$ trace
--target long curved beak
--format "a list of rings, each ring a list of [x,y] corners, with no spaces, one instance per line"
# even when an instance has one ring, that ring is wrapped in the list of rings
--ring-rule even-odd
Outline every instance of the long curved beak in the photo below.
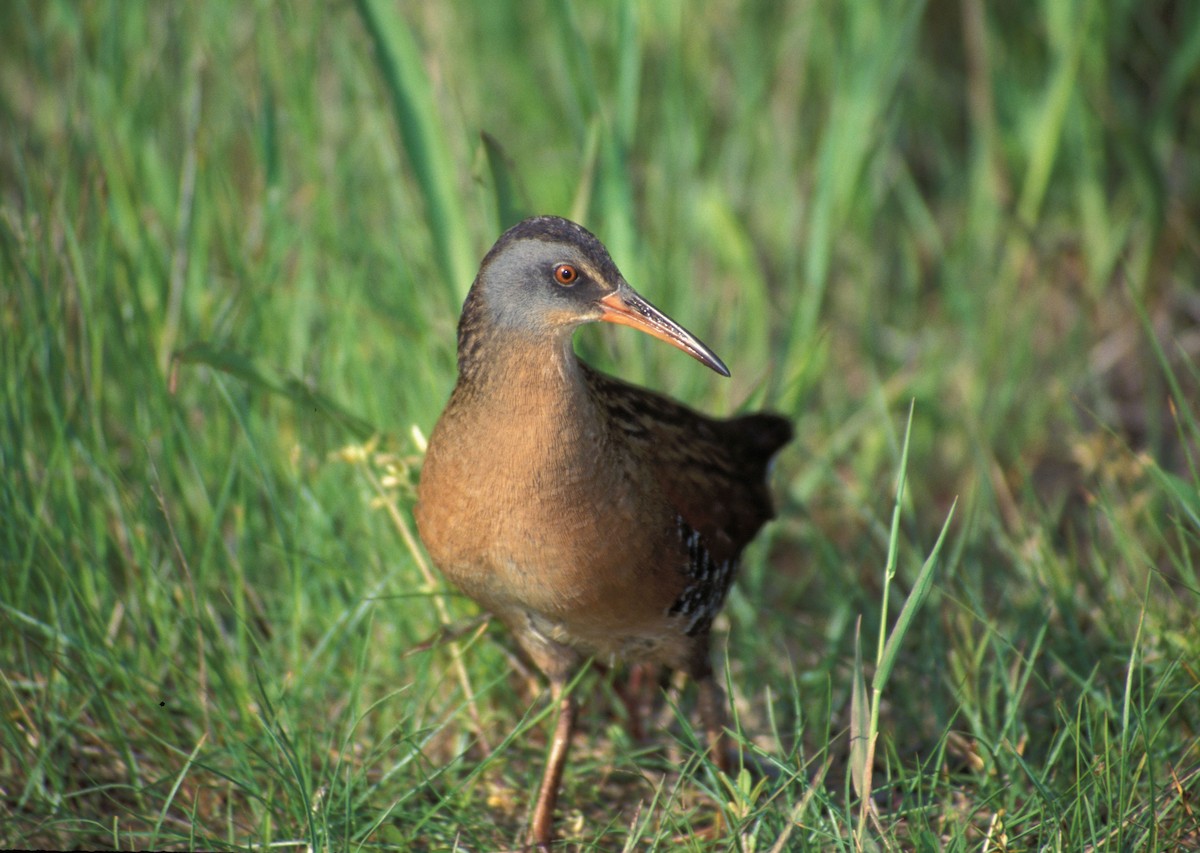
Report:
[[[599,301],[602,312],[601,320],[632,327],[647,333],[680,349],[721,375],[729,377],[730,373],[723,361],[701,341],[646,300],[622,280],[616,290]]]

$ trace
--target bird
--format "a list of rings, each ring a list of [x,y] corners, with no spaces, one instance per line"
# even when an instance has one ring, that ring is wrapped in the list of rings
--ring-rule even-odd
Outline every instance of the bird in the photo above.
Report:
[[[723,419],[706,416],[660,393],[624,382],[590,367],[573,352],[573,332],[584,323],[605,322],[629,326],[673,345],[725,378],[730,371],[712,350],[630,287],[598,237],[571,220],[539,215],[508,228],[486,254],[463,305],[457,332],[457,382],[428,440],[413,512],[421,539],[443,576],[507,627],[524,656],[546,675],[559,714],[528,830],[529,843],[545,850],[554,838],[553,819],[579,706],[567,685],[588,661],[656,664],[685,672],[697,686],[697,705],[715,764],[728,773],[722,745],[726,702],[711,665],[710,630],[736,574],[741,551],[775,512],[766,477],[772,458],[793,436],[791,423],[779,415],[761,412]]]

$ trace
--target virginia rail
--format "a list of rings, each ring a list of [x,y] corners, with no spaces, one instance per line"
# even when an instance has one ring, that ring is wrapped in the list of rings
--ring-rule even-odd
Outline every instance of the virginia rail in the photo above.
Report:
[[[548,677],[559,716],[530,827],[530,840],[542,847],[551,841],[553,816],[577,709],[565,686],[585,660],[649,662],[683,670],[698,684],[698,706],[718,766],[726,770],[721,740],[725,700],[711,669],[708,633],[734,578],[741,550],[774,512],[765,477],[770,459],[793,435],[786,419],[762,412],[726,420],[709,418],[661,395],[599,373],[575,357],[572,334],[582,323],[605,321],[632,326],[676,346],[725,377],[729,370],[708,347],[637,294],[623,278],[603,244],[585,228],[561,218],[544,216],[525,220],[505,232],[488,252],[464,304],[458,330],[458,381],[430,439],[418,490],[416,522],[427,549],[445,577],[509,627],[522,650]]]

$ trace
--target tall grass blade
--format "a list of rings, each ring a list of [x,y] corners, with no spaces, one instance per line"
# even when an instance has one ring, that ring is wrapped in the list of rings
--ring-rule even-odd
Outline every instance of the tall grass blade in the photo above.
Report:
[[[854,648],[855,652],[852,682],[850,721],[850,766],[852,782],[856,793],[861,797],[865,798],[869,796],[870,775],[871,705],[867,693],[861,643],[861,615],[856,622]]]
[[[500,231],[505,230],[528,216],[529,205],[522,197],[519,191],[513,165],[497,139],[487,132],[482,132],[481,137],[493,186]]]
[[[883,648],[872,684],[875,690],[882,691],[890,676],[904,638],[909,630],[912,621],[926,599],[933,583],[934,573],[942,547],[957,505],[957,497],[949,510],[938,537],[920,571]]]
[[[389,93],[401,138],[415,177],[421,189],[429,219],[427,224],[432,234],[448,293],[456,295],[452,304],[456,309],[472,282],[475,261],[459,199],[457,171],[452,165],[429,80],[425,72],[417,43],[394,3],[383,0],[356,0],[356,6],[376,49],[376,56],[385,85]]]

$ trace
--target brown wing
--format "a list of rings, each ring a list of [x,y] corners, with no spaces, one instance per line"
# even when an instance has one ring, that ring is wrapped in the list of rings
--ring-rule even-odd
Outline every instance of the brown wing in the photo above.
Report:
[[[597,400],[608,409],[611,421],[621,430],[631,447],[646,461],[680,516],[683,526],[699,533],[701,540],[688,544],[689,532],[681,529],[681,537],[689,551],[702,546],[715,564],[735,563],[742,549],[775,512],[765,478],[771,457],[793,437],[790,423],[778,415],[759,413],[723,420],[708,417],[670,399],[622,382],[583,365],[583,373]]]

